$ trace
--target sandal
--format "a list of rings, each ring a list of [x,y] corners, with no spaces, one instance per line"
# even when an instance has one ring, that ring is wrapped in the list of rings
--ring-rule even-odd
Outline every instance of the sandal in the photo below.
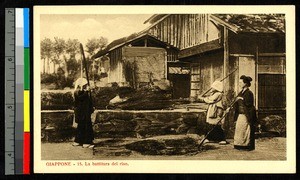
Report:
[[[71,145],[74,146],[81,146],[79,143],[75,142]]]
[[[94,145],[92,144],[82,144],[84,145],[81,147],[85,148],[90,148],[90,149],[94,148]]]

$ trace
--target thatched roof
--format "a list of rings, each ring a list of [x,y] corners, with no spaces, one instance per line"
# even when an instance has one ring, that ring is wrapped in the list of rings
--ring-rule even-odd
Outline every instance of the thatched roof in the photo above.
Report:
[[[138,34],[136,33],[134,33],[129,36],[117,39],[113,41],[109,44],[108,45],[105,49],[101,50],[92,57],[93,58],[97,58],[106,54],[113,49],[122,45],[126,42],[130,41],[136,38],[137,36],[138,38]]]
[[[284,33],[285,31],[285,16],[281,14],[213,14],[211,19],[217,19],[222,20],[226,27],[226,25],[233,27],[232,29],[237,32],[241,32],[262,33]]]
[[[134,41],[142,38],[146,38],[154,40],[166,46],[169,46],[174,48],[176,48],[172,46],[165,42],[163,42],[159,40],[155,37],[147,33],[141,33],[143,34],[138,33],[134,33],[129,36],[121,38],[118,39],[113,41],[104,49],[95,54],[92,58],[96,58],[100,57],[117,48],[123,46],[127,44],[129,44]]]

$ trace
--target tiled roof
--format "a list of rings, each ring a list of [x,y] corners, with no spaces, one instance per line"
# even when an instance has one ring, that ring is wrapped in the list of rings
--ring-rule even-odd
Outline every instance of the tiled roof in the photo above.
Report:
[[[285,16],[282,14],[213,14],[213,16],[214,16],[234,27],[240,32],[256,32],[268,33],[273,32],[284,33],[285,31]]]

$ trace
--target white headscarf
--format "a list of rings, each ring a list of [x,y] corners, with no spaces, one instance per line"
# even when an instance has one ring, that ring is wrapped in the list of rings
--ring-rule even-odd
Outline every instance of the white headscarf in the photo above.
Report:
[[[220,81],[216,81],[212,83],[214,84],[211,85],[211,89],[212,88],[220,92],[223,92],[223,83]]]
[[[75,82],[75,84],[73,92],[73,96],[74,98],[74,94],[78,87],[82,88],[84,85],[88,84],[87,80],[84,78],[78,78]]]

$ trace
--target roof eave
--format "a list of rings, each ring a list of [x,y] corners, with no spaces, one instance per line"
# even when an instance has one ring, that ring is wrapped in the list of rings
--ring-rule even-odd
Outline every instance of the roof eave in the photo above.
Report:
[[[170,16],[172,14],[167,14],[160,19],[154,23],[152,24],[147,28],[141,31],[140,33],[145,33],[146,32],[153,27],[162,21],[166,18]]]
[[[146,20],[143,24],[145,24],[149,22],[154,19],[154,18],[158,16],[158,14],[155,14],[153,15]]]
[[[239,28],[236,27],[231,25],[223,20],[217,17],[212,14],[210,14],[210,20],[214,21],[216,23],[227,27],[228,29],[237,34],[239,31],[240,33]]]
[[[156,40],[161,42],[167,46],[169,46],[175,49],[176,49],[180,50],[179,49],[165,42],[161,41],[155,37],[149,34],[145,33],[141,34],[134,38],[126,41],[115,46],[109,49],[105,50],[102,50],[105,52],[97,54],[92,57],[93,58],[98,58],[106,54],[115,49],[123,46],[127,44],[144,36],[148,36]]]

